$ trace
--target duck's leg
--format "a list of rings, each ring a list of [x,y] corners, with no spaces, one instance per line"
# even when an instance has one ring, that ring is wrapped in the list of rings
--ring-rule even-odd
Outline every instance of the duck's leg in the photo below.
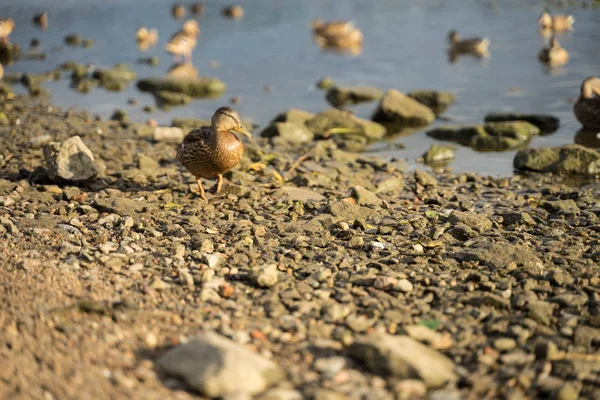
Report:
[[[218,176],[218,180],[217,184],[216,193],[219,193],[222,187],[223,179],[223,177],[220,173]]]
[[[204,189],[203,188],[202,184],[200,180],[200,178],[196,177],[196,181],[198,185],[200,193],[200,195],[203,200],[207,200]]]

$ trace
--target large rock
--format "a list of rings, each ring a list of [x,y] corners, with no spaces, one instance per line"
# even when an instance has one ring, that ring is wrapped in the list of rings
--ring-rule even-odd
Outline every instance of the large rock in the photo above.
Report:
[[[424,90],[418,90],[407,93],[408,96],[430,108],[431,108],[434,113],[439,114],[444,112],[456,101],[456,97],[453,93],[449,92],[442,91]]]
[[[349,112],[335,109],[328,109],[318,114],[306,122],[306,126],[314,133],[318,135],[322,135],[331,128],[348,128],[353,130],[353,133],[367,138],[371,141],[375,141],[384,137],[386,130],[383,126],[377,123],[360,118]]]
[[[456,150],[454,146],[450,146],[437,144],[432,144],[429,148],[422,156],[423,162],[425,164],[431,165],[446,164],[453,160],[455,151]]]
[[[380,123],[392,125],[396,127],[400,127],[423,126],[432,123],[435,119],[435,114],[430,108],[398,91],[390,88],[383,96],[377,109],[373,115],[372,120]]]
[[[279,122],[286,122],[302,124],[314,117],[315,115],[312,113],[299,109],[293,108],[279,114],[271,121],[272,123]]]
[[[304,124],[291,122],[276,122],[268,126],[261,132],[261,136],[271,138],[274,144],[291,144],[293,145],[309,143],[313,141],[314,135]]]
[[[95,79],[99,80],[102,87],[112,91],[119,91],[125,89],[130,82],[136,79],[136,73],[129,68],[126,64],[117,64],[114,68],[106,69],[101,69],[95,70],[92,76]]]
[[[273,384],[285,378],[285,373],[278,365],[213,332],[205,332],[185,344],[175,347],[159,358],[157,362],[167,373],[182,379],[193,389],[211,398],[223,397],[231,395],[253,395],[261,392]]]
[[[594,149],[587,148],[580,145],[574,144],[559,147],[545,148],[528,148],[518,151],[513,160],[513,164],[516,169],[550,173],[580,175],[593,175],[600,174],[600,152]]]
[[[379,88],[368,86],[353,86],[349,87],[333,87],[327,92],[326,99],[329,103],[335,107],[341,107],[347,104],[357,104],[362,102],[366,102],[378,100],[382,97],[383,91]]]
[[[484,121],[487,122],[494,122],[521,121],[526,121],[536,126],[544,133],[551,133],[557,130],[560,124],[559,119],[551,115],[537,114],[502,113],[491,113],[486,115]]]
[[[502,151],[509,150],[521,147],[527,144],[532,137],[540,133],[540,129],[528,122],[524,121],[512,121],[508,122],[492,122],[479,125],[469,126],[440,126],[425,133],[429,136],[439,140],[452,141],[472,148],[479,151]]]
[[[225,91],[226,87],[225,83],[216,78],[208,77],[184,77],[172,76],[164,78],[148,78],[139,80],[137,84],[138,89],[149,92],[167,91],[168,92],[183,93],[195,98],[220,96]]]
[[[456,255],[458,259],[465,261],[477,261],[484,265],[499,268],[505,268],[513,262],[519,266],[534,267],[543,265],[542,261],[539,259],[534,251],[524,246],[518,246],[505,243],[494,243],[486,241],[479,241]]]
[[[374,373],[385,376],[390,376],[401,379],[421,379],[429,389],[439,388],[457,379],[454,369],[454,363],[444,355],[433,349],[407,336],[395,336],[387,334],[374,334],[360,337],[356,339],[349,349],[351,356],[362,362]]]
[[[98,170],[94,160],[94,156],[89,148],[84,144],[79,136],[74,136],[63,142],[54,142],[46,144],[43,149],[47,169],[49,177],[55,181],[82,182],[90,180],[97,176]]]

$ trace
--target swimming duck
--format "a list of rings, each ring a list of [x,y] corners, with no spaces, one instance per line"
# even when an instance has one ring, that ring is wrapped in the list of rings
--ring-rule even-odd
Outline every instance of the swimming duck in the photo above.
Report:
[[[251,139],[251,133],[241,124],[239,114],[230,107],[221,107],[212,115],[211,126],[204,126],[190,131],[179,146],[177,150],[177,156],[182,165],[195,176],[201,196],[206,201],[206,196],[200,179],[218,179],[216,193],[220,192],[223,180],[223,174],[229,171],[239,163],[244,153],[244,147],[242,141],[234,134],[241,134]]]
[[[243,18],[244,14],[244,10],[241,6],[237,5],[232,5],[225,7],[221,10],[223,15],[232,19],[239,19]]]
[[[136,33],[136,40],[140,48],[147,49],[152,46],[155,45],[158,40],[158,33],[157,29],[153,28],[149,29],[145,27],[140,27]]]
[[[197,21],[193,20],[188,20],[183,24],[182,29],[174,34],[165,46],[166,51],[174,55],[176,59],[183,55],[189,63],[191,61],[193,49],[196,47],[197,41],[197,37],[200,33],[200,30]]]
[[[600,78],[596,77],[589,77],[582,82],[580,91],[580,95],[574,106],[574,113],[576,118],[585,128],[596,129],[600,129]]]
[[[13,19],[11,18],[0,18],[0,38],[1,38],[3,42],[7,43],[8,41],[8,36],[12,33],[15,24]]]
[[[347,34],[354,30],[355,28],[354,24],[350,21],[335,21],[325,22],[320,19],[314,19],[311,24],[314,34],[319,35],[328,35]]]
[[[552,16],[548,11],[544,11],[539,18],[537,22],[542,28],[547,29],[552,29],[556,31],[572,30],[572,26],[575,21],[574,17],[570,15],[558,15]]]
[[[566,64],[568,62],[569,58],[568,52],[565,49],[561,47],[558,41],[555,37],[551,37],[548,45],[542,48],[538,54],[538,59],[543,63],[548,64],[552,66],[558,66]]]
[[[48,26],[48,19],[47,12],[43,12],[39,14],[38,14],[33,17],[33,23],[41,27],[42,29],[46,29]]]
[[[320,46],[328,48],[346,49],[348,48],[361,47],[363,42],[363,34],[357,27],[346,33],[316,35],[315,39]]]
[[[190,7],[190,12],[191,10],[192,14],[199,16],[203,15],[205,6],[203,2],[198,1],[198,2],[193,3]]]
[[[490,40],[486,37],[482,38],[473,38],[461,39],[459,35],[456,30],[452,30],[448,33],[447,40],[450,46],[449,50],[456,54],[467,53],[478,53],[482,54],[487,53],[487,50],[490,44]]]
[[[185,15],[185,7],[180,3],[177,3],[173,4],[171,11],[172,16],[177,19],[180,19],[184,17]]]

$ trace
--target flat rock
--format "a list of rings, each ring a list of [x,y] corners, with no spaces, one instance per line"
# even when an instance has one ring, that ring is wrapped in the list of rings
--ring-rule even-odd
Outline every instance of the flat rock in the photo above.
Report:
[[[424,164],[435,164],[454,159],[455,147],[451,146],[436,144],[432,144],[429,148],[422,156]]]
[[[44,145],[43,152],[49,177],[55,181],[82,182],[91,180],[97,176],[98,170],[94,160],[94,156],[91,151],[83,142],[79,136],[74,136],[63,142],[54,142]]]
[[[366,102],[379,100],[383,96],[383,91],[378,88],[370,86],[350,86],[348,87],[334,87],[329,90],[326,95],[326,100],[335,107],[340,107],[349,104],[356,104]]]
[[[489,122],[521,121],[526,121],[536,126],[544,133],[551,133],[557,130],[560,124],[560,120],[552,115],[538,114],[503,113],[491,113],[486,115],[484,121]]]
[[[322,135],[331,128],[347,128],[353,130],[352,134],[363,136],[372,141],[378,140],[384,137],[386,130],[382,125],[374,122],[362,119],[349,112],[335,109],[329,109],[318,114],[306,122],[307,129],[318,135]],[[345,135],[335,135],[334,133],[333,137],[338,136],[347,136]]]
[[[213,332],[204,332],[187,343],[173,348],[158,359],[156,363],[169,374],[182,379],[192,388],[211,398],[215,398],[238,394],[245,394],[252,395],[262,392],[271,385],[285,379],[285,372],[275,363],[256,354],[228,339]]]
[[[456,97],[454,93],[444,91],[424,90],[418,90],[407,93],[407,96],[412,98],[417,101],[432,109],[435,114],[440,114],[446,111],[451,105],[455,103]]]
[[[516,169],[533,171],[547,173],[552,173],[570,175],[593,175],[600,174],[600,152],[596,150],[579,145],[573,144],[559,147],[537,148],[529,148],[523,149],[517,152],[513,161],[513,165]]]
[[[492,222],[486,217],[473,212],[465,212],[454,210],[449,218],[449,222],[454,225],[462,223],[477,231],[482,232],[489,230],[492,226]]]
[[[352,357],[361,362],[374,373],[385,376],[390,376],[401,379],[421,379],[429,389],[439,388],[450,382],[455,381],[457,377],[454,371],[454,363],[444,355],[433,349],[407,336],[395,336],[387,334],[372,334],[358,337],[350,347],[349,351]]]
[[[435,114],[430,108],[398,91],[390,88],[384,95],[381,100],[377,109],[373,115],[371,120],[385,124],[390,124],[399,127],[423,126],[432,123],[435,119]]]
[[[518,265],[529,266],[542,265],[542,261],[537,257],[534,251],[523,246],[517,246],[506,243],[501,244],[484,241],[475,243],[472,247],[466,249],[458,255],[460,259],[467,261],[478,261],[482,264],[499,268],[504,268],[514,261]]]
[[[164,78],[148,78],[139,80],[137,86],[141,91],[152,92],[165,91],[169,92],[182,93],[195,98],[206,97],[211,97],[220,95],[225,91],[226,87],[225,83],[216,78],[208,77],[187,77],[171,76]]]
[[[184,132],[181,128],[175,127],[156,127],[154,131],[153,136],[154,141],[158,142],[173,143],[181,143],[185,136]]]
[[[287,197],[292,200],[303,201],[301,202],[316,201],[322,201],[326,199],[324,196],[317,192],[309,189],[290,186],[286,186],[279,188],[276,192],[272,193],[275,198],[283,197]]]
[[[352,189],[352,195],[356,200],[358,205],[381,205],[383,201],[376,194],[361,186],[353,186]]]

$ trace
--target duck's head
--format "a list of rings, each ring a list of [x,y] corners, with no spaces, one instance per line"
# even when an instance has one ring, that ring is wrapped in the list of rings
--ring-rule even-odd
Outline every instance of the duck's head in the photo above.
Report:
[[[592,76],[590,76],[583,81],[581,87],[581,97],[586,98],[591,98],[595,95],[600,97],[600,78]]]
[[[251,134],[242,124],[239,116],[236,111],[229,107],[222,107],[217,109],[212,117],[211,122],[214,129],[218,131],[228,131],[235,134],[241,134],[249,138],[253,138]]]
[[[543,12],[542,12],[537,22],[538,22],[539,25],[544,26],[550,26],[553,24],[553,20],[551,15],[549,12],[545,11]]]
[[[447,39],[448,43],[454,43],[458,41],[459,40],[459,36],[456,30],[452,30],[448,32]]]
[[[188,20],[183,24],[182,29],[185,33],[192,36],[196,36],[200,34],[200,29],[197,21],[192,19],[191,19],[189,20]]]

